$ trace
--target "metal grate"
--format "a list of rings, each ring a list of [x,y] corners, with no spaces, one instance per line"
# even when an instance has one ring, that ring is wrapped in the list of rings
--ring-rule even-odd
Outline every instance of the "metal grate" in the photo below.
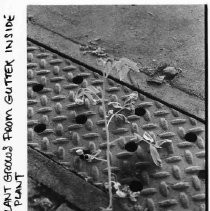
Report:
[[[204,124],[171,108],[170,108],[139,93],[139,97],[136,106],[141,106],[145,111],[142,117],[133,114],[129,114],[128,118],[131,124],[125,124],[118,126],[113,123],[110,128],[110,139],[113,140],[119,139],[112,146],[110,155],[112,166],[112,170],[117,176],[118,180],[122,182],[130,181],[137,179],[142,182],[144,188],[141,192],[138,202],[150,211],[159,210],[205,210],[204,204],[205,198],[205,178],[203,177],[205,169],[205,149]],[[85,177],[89,181],[100,187],[107,181],[107,174],[106,163],[98,161],[89,163],[75,154],[73,149],[80,147],[92,151],[102,149],[101,157],[106,159],[106,140],[104,128],[103,110],[101,105],[92,105],[87,98],[84,105],[78,106],[74,101],[74,97],[75,93],[79,87],[85,87],[90,84],[97,87],[102,86],[102,79],[99,74],[91,71],[84,67],[64,58],[28,41],[28,60],[27,67],[28,71],[27,75],[28,79],[28,145],[37,149],[69,168],[74,170]],[[163,164],[162,168],[158,168],[152,165],[151,159],[148,152],[139,147],[136,152],[129,152],[124,149],[124,145],[133,138],[132,131],[136,131],[141,135],[146,131],[159,140],[163,139],[166,141],[164,146],[160,153]],[[133,91],[129,88],[109,79],[107,82],[106,96],[107,102],[112,101],[122,102],[124,96]],[[77,124],[77,120],[79,115],[87,116],[87,121],[83,124]],[[80,81],[82,75],[82,82]]]

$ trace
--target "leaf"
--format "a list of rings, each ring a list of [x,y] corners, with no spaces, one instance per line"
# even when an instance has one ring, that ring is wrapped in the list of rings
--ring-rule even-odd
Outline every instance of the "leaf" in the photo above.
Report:
[[[127,195],[125,192],[118,190],[117,189],[116,194],[117,196],[121,198],[125,198]]]
[[[139,142],[143,140],[143,139],[139,134],[135,133],[134,132],[134,137],[137,138],[137,139]]]
[[[83,94],[87,96],[86,97],[90,100],[93,105],[97,104],[96,103],[95,99],[93,97],[90,93],[86,92]]]
[[[113,107],[119,109],[117,108],[121,108],[123,107],[119,104],[121,103],[115,102],[110,102],[109,101],[108,106],[112,105]]]
[[[136,71],[134,72],[139,72],[139,67],[138,69],[137,63],[133,62],[133,61],[126,58],[121,58],[120,60],[116,61],[116,60],[114,61],[110,58],[109,58],[106,60],[102,59],[98,59],[97,62],[100,65],[104,67],[104,73],[107,78],[111,71],[116,70],[119,76],[120,80],[126,79],[127,77],[128,72],[131,70]]]
[[[145,139],[151,143],[154,144],[155,143],[154,139],[150,136],[150,134],[146,132],[144,132],[143,137]]]
[[[163,84],[165,77],[166,76],[155,76],[153,77],[152,77],[148,79],[147,78],[147,83],[151,84],[152,85],[159,85]]]
[[[120,61],[122,64],[122,65],[126,65],[127,66],[131,69],[136,72],[139,72],[139,67],[138,69],[137,63],[133,62],[134,61],[127,59],[129,58],[121,58]]]
[[[82,88],[83,89],[79,89],[76,94],[75,97],[75,98],[79,98],[84,96],[84,89]]]
[[[158,166],[161,167],[162,166],[162,162],[160,158],[159,154],[156,148],[151,144],[150,145],[150,153],[154,163]]]
[[[100,92],[100,90],[99,90],[95,87],[91,85],[90,85],[85,89],[87,89],[94,93],[95,94],[101,93]]]
[[[119,77],[121,81],[127,78],[127,75],[130,70],[128,67],[129,66],[122,66],[121,70],[119,72]]]
[[[114,187],[117,191],[121,185],[119,182],[117,182],[113,181]]]
[[[106,71],[108,72],[105,72],[106,76],[107,78],[108,76],[112,70],[113,69],[112,64],[112,60],[111,59],[107,59],[106,64]]]
[[[138,97],[138,93],[134,92],[130,94],[125,96],[124,102],[124,106],[131,106],[132,105],[137,101]]]
[[[122,58],[118,61],[114,61],[113,64],[112,69],[114,69],[114,67],[119,75],[121,81],[122,80],[127,78],[128,71],[129,72],[131,70],[136,71],[134,72],[139,72],[139,67],[138,69],[137,63],[134,62],[126,58]]]
[[[122,114],[117,114],[116,117],[120,119],[123,123],[129,123],[129,120],[128,122],[127,117]]]
[[[84,103],[85,102],[81,99],[77,99],[76,98],[75,103],[79,105],[83,105]]]

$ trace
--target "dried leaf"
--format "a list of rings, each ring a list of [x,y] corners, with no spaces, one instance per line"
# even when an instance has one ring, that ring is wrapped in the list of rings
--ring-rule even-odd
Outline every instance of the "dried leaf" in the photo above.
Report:
[[[134,62],[126,58],[122,58],[118,61],[114,61],[113,64],[112,68],[116,70],[119,75],[120,80],[126,79],[127,77],[128,72],[131,70],[136,71],[134,72],[139,72],[139,67],[138,69],[137,63]]]
[[[134,72],[139,72],[139,67],[138,69],[137,63],[134,62],[126,58],[122,58],[118,61],[114,61],[110,58],[109,58],[105,60],[103,59],[98,59],[97,62],[99,65],[103,66],[105,75],[107,78],[111,71],[116,70],[117,74],[118,73],[120,80],[126,79],[127,77],[128,72],[131,70],[136,71]]]
[[[159,154],[156,148],[151,144],[150,145],[150,153],[154,163],[158,166],[161,167],[162,166],[162,162],[160,158]]]
[[[151,84],[152,86],[152,84],[159,85],[163,84],[165,77],[166,76],[156,76],[152,77],[148,79],[147,78],[147,83]]]

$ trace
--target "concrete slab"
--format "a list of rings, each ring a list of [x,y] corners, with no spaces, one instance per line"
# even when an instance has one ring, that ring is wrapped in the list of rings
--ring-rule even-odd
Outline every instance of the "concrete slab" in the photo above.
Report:
[[[34,19],[36,23],[72,40],[78,43],[87,43],[88,40],[92,40],[96,38],[100,38],[99,44],[107,50],[107,52],[119,57],[127,57],[145,66],[152,66],[161,62],[166,62],[183,70],[179,77],[173,81],[172,86],[185,92],[203,99],[205,98],[205,91],[204,81],[205,77],[204,50],[204,5],[171,5],[157,6],[153,5],[113,6],[97,6],[28,6],[28,12]]]
[[[132,82],[128,79],[123,82],[131,85],[129,86],[135,87],[143,93],[151,98],[161,101],[165,104],[170,105],[170,107],[175,107],[176,109],[184,111],[188,115],[192,116],[203,122],[205,121],[205,101],[195,96],[189,94],[178,89],[173,88],[171,85],[167,84],[164,86],[157,87],[149,86],[146,81],[147,79],[147,75],[141,72],[130,75]],[[44,48],[50,48],[51,51],[55,51],[59,54],[61,53],[63,57],[68,57],[84,65],[88,66],[88,68],[96,70],[102,70],[100,66],[99,67],[96,61],[96,58],[90,55],[83,55],[80,49],[80,45],[74,42],[70,39],[55,32],[50,30],[43,26],[41,26],[34,20],[28,23],[28,37],[33,40],[44,46]],[[111,74],[116,78],[116,73]]]

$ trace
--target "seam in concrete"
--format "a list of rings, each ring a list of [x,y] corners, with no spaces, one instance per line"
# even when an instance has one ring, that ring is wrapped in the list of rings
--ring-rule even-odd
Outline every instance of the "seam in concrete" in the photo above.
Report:
[[[64,18],[59,14],[56,20],[55,26],[58,26],[58,23],[61,23],[57,29],[54,25],[52,21],[46,22],[46,20],[43,22],[37,15],[37,11],[31,11],[34,16],[31,16],[31,21],[28,22],[28,29],[29,36],[35,40],[39,40],[40,42],[52,47],[52,48],[56,48],[61,52],[65,53],[67,55],[71,54],[72,58],[78,58],[78,60],[84,60],[88,64],[97,68],[100,69],[94,61],[92,61],[96,59],[92,56],[86,55],[85,57],[76,46],[73,50],[73,48],[69,50],[68,47],[71,47],[73,45],[71,43],[79,45],[84,45],[74,38],[70,37],[71,33],[67,34],[66,31],[69,31],[66,23]],[[178,88],[173,86],[172,83],[157,87],[151,86],[146,83],[147,78],[146,74],[142,73],[143,74],[138,74],[137,78],[142,91],[148,92],[152,95],[157,97],[170,104],[182,109],[204,120],[205,118],[205,101],[197,96],[194,95],[194,93],[189,93],[182,89],[183,87]],[[53,17],[56,15],[51,10],[47,10],[52,14],[45,17]],[[64,21],[64,26],[61,25]],[[73,53],[72,51],[79,51]],[[53,41],[53,45],[51,44]]]
[[[137,91],[152,99],[160,102],[166,105],[167,106],[177,110],[178,111],[191,117],[194,118],[203,123],[205,123],[205,121],[204,119],[194,115],[172,104],[160,99],[161,98],[156,97],[150,93],[147,92],[141,89],[140,90],[139,83],[136,83],[133,79],[132,74],[130,74],[129,77],[131,81],[131,84],[128,83],[124,81],[121,81],[111,75],[110,74],[109,78],[115,81],[120,84],[124,85],[135,91]],[[81,61],[71,56],[61,52],[55,49],[50,46],[33,39],[34,38],[28,37],[28,40],[32,42],[53,52],[65,58],[69,59],[74,62],[87,68],[91,70],[92,71],[99,73],[101,75],[102,75],[102,71],[100,69],[88,64],[89,63],[84,63],[84,61]]]
[[[59,36],[72,42],[79,45],[83,45],[83,44],[71,38],[67,37],[66,36],[59,33],[53,30],[52,30],[45,26],[35,21],[31,21],[33,24],[38,26],[51,32]]]

